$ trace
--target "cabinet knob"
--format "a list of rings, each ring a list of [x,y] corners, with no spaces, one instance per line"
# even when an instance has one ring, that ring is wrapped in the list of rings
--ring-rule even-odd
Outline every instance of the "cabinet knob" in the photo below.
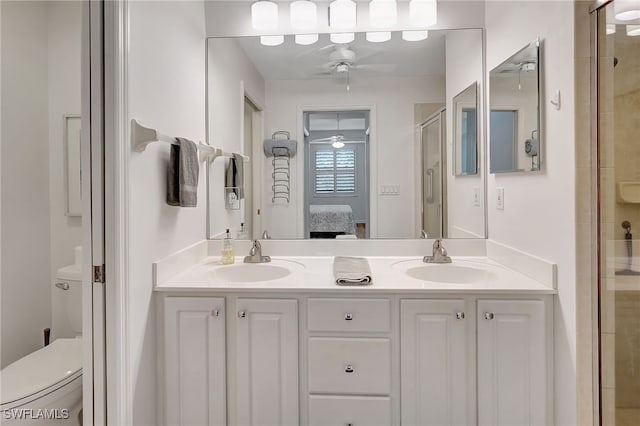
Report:
[[[465,318],[465,313],[463,312],[457,312],[456,314],[456,318],[457,320],[461,320]]]
[[[485,312],[484,315],[485,320],[493,320],[494,318],[494,313]]]
[[[352,423],[346,423],[346,426],[356,426]]]
[[[238,313],[238,317],[241,318],[245,318],[246,316],[246,312],[244,311],[239,311]]]
[[[344,318],[346,321],[350,321],[353,320],[353,316],[354,317],[352,313],[346,313]]]
[[[220,310],[218,309],[213,309],[211,313],[213,317],[219,317],[220,315]]]
[[[353,373],[354,371],[354,369],[352,365],[349,365],[345,366],[345,372],[348,373]]]

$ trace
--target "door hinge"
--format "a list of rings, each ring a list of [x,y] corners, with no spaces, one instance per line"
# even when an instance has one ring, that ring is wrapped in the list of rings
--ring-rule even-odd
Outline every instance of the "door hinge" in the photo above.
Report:
[[[99,266],[94,265],[93,268],[93,282],[96,283],[105,283],[105,265],[97,265]]]

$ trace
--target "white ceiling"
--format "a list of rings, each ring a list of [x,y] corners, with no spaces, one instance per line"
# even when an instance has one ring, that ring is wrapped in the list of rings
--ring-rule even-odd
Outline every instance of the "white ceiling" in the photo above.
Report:
[[[349,44],[349,49],[356,52],[356,65],[392,65],[373,70],[369,69],[355,69],[359,76],[412,76],[445,75],[445,36],[448,30],[429,31],[429,36],[425,41],[409,42],[402,40],[400,32],[393,32],[391,40],[383,43],[372,43],[365,40],[365,33],[357,33],[355,41]],[[293,36],[285,36],[285,41],[282,45],[271,47],[261,45],[258,37],[242,37],[236,39],[242,48],[261,74],[267,80],[312,79],[333,77],[329,75],[322,75],[327,69],[322,66],[330,61],[329,56],[334,49],[327,34],[321,34],[318,42],[310,46],[302,46],[295,44]]]

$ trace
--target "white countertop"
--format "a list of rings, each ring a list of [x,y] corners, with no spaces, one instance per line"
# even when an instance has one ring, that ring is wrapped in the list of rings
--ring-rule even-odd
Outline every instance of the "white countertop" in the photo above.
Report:
[[[504,266],[486,257],[453,257],[453,265],[473,267],[486,270],[488,279],[470,283],[450,283],[419,280],[404,274],[406,269],[423,265],[421,257],[389,257],[367,256],[371,269],[373,280],[372,285],[360,286],[340,286],[336,284],[333,275],[333,256],[273,256],[270,265],[286,267],[292,272],[285,277],[266,281],[252,282],[228,282],[216,274],[223,268],[232,268],[234,265],[221,265],[219,256],[207,256],[196,263],[168,279],[155,284],[154,289],[159,292],[281,292],[326,292],[409,293],[423,292],[436,293],[468,293],[557,294],[555,289]],[[236,260],[235,266],[243,263],[243,256],[238,256]],[[245,266],[259,268],[262,264],[251,264]]]

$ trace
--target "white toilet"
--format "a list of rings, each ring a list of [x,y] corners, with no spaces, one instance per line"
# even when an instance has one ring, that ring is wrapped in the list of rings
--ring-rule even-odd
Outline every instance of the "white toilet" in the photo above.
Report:
[[[0,424],[5,425],[81,425],[79,418],[82,405],[82,307],[81,268],[77,253],[76,264],[59,269],[54,291],[63,291],[65,307],[71,326],[78,337],[72,338],[58,338],[50,344],[22,358],[0,370]],[[22,416],[22,419],[16,419],[17,416]]]

